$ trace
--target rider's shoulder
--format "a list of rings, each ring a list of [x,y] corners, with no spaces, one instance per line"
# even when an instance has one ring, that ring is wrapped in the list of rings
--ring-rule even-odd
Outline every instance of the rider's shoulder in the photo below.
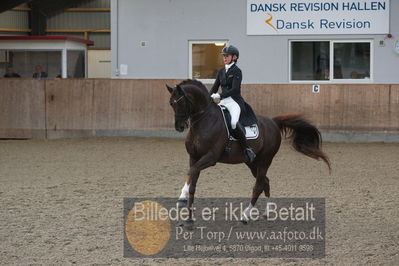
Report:
[[[234,64],[234,66],[233,70],[236,71],[241,71],[240,67],[236,64]]]
[[[236,65],[235,69],[234,67],[234,72],[238,74],[242,74],[242,72],[240,68]]]

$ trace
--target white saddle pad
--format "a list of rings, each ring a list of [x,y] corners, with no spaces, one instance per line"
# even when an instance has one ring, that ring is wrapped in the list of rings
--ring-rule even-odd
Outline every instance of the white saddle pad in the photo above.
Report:
[[[257,139],[259,136],[259,129],[257,124],[256,124],[249,126],[245,127],[246,134],[246,138],[249,139]],[[229,136],[230,140],[237,140],[232,136],[231,135]]]
[[[257,124],[253,124],[253,125],[245,127],[246,134],[246,138],[249,139],[257,139],[259,136],[259,129]],[[236,140],[230,133],[228,128],[226,118],[224,114],[223,109],[225,108],[224,106],[220,106],[223,117],[224,118],[225,126],[226,129],[230,140]]]

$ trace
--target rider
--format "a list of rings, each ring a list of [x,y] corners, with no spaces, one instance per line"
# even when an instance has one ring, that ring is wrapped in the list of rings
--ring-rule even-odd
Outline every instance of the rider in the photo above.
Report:
[[[241,95],[240,88],[241,90],[242,73],[240,69],[236,64],[239,57],[239,52],[237,48],[231,45],[223,47],[222,53],[225,66],[224,68],[219,70],[214,84],[210,91],[211,97],[217,104],[220,100],[219,104],[224,106],[229,110],[231,117],[231,125],[234,137],[237,138],[241,146],[244,150],[250,162],[253,162],[256,156],[252,149],[248,146],[245,134],[245,129],[239,120],[241,115],[241,120],[244,125],[251,125],[256,123],[256,117],[253,112],[251,107],[247,104],[245,102]],[[220,85],[222,88],[222,94],[217,93]]]

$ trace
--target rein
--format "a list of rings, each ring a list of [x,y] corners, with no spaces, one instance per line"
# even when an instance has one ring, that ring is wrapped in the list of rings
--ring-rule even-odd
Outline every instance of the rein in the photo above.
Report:
[[[174,101],[174,104],[178,103],[180,100],[185,99],[188,103],[188,111],[187,109],[185,113],[177,113],[175,114],[175,118],[184,118],[185,120],[190,119],[191,119],[191,123],[192,125],[199,121],[209,108],[211,101],[209,101],[208,105],[203,109],[193,114],[191,114],[192,106],[192,102],[187,98],[185,94],[178,99]],[[197,116],[199,116],[198,118],[194,118]]]
[[[211,104],[211,102],[209,102],[207,106],[203,109],[196,113],[191,116],[191,124],[193,125],[197,122],[201,120],[203,116],[209,108]],[[195,115],[196,116],[200,116],[198,118],[194,120]]]

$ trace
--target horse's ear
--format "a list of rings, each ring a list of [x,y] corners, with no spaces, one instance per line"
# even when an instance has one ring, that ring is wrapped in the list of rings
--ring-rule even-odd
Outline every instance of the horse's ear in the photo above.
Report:
[[[173,88],[169,87],[166,83],[166,87],[171,94],[173,92]]]

